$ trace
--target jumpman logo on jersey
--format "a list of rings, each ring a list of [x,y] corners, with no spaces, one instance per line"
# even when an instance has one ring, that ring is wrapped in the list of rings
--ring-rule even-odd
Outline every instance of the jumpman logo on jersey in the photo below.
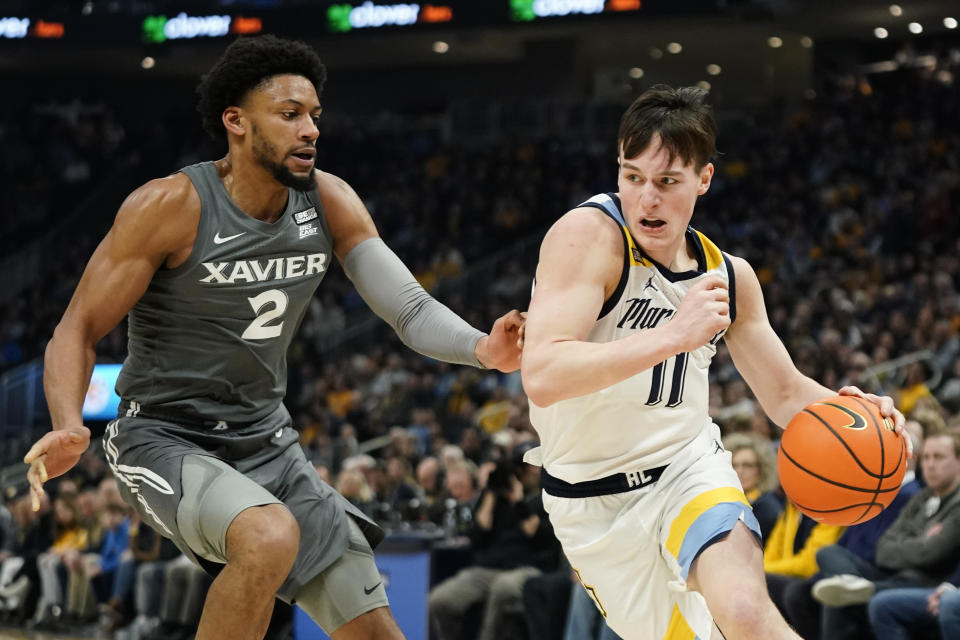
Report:
[[[652,275],[648,280],[646,284],[644,286],[643,291],[646,291],[647,288],[651,288],[655,291],[659,291],[656,286],[652,283]]]

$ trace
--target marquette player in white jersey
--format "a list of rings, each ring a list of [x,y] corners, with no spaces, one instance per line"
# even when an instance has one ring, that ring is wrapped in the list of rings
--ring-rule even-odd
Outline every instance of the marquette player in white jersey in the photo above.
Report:
[[[561,217],[543,240],[527,322],[521,370],[541,446],[527,453],[527,461],[542,466],[544,503],[564,551],[611,628],[627,640],[688,639],[728,638],[797,638],[766,595],[758,525],[708,413],[708,369],[718,341],[724,338],[736,365],[769,416],[781,426],[808,403],[835,393],[800,373],[767,321],[759,281],[746,261],[724,254],[709,239],[689,226],[697,198],[708,191],[714,170],[715,122],[702,89],[656,86],[638,98],[623,116],[618,135],[618,192],[595,197]],[[849,386],[840,393],[860,395],[873,402],[902,429],[903,419],[889,397],[879,398]]]

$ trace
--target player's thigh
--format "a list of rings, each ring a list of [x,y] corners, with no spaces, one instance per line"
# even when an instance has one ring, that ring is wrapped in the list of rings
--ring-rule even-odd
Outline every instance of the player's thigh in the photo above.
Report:
[[[557,536],[571,565],[580,578],[581,585],[611,628],[626,640],[665,637],[679,591],[669,585],[674,579],[661,557],[657,537],[653,535],[647,517],[657,511],[657,506],[639,493],[576,499],[562,498],[546,495],[544,500]]]
[[[375,564],[373,552],[358,525],[348,516],[349,540],[347,549],[339,559],[304,585],[295,595],[295,601],[311,618],[336,640],[359,638],[388,638],[401,637],[388,608],[388,602],[382,578]]]
[[[182,437],[177,437],[185,431],[173,424],[149,418],[126,417],[110,422],[102,439],[107,461],[125,500],[137,510],[143,521],[171,540],[192,559],[197,557],[219,563],[226,563],[226,532],[236,516],[247,508],[282,502],[256,482]]]
[[[657,491],[663,502],[662,518],[657,525],[665,561],[676,569],[680,578],[686,580],[694,562],[710,546],[726,538],[738,523],[746,525],[759,540],[759,525],[730,462],[730,454],[709,439],[697,438],[667,469],[657,484]]]
[[[189,455],[183,458],[181,472],[182,495],[178,509],[176,521],[180,536],[194,554],[207,560],[220,563],[227,563],[227,533],[237,516],[249,508],[267,505],[282,505],[281,501],[263,487],[221,460],[209,456]]]
[[[674,584],[684,592],[677,596],[679,613],[683,619],[676,621],[685,623],[701,638],[711,637],[712,618],[717,614],[718,599],[735,593],[725,571],[720,571],[710,576],[711,584],[704,584],[702,568],[715,564],[735,566],[737,575],[747,577],[755,588],[752,592],[762,593],[763,602],[768,602],[762,567],[762,554],[759,544],[759,525],[743,492],[737,476],[730,463],[730,455],[716,441],[720,434],[705,430],[704,435],[693,442],[669,466],[656,485],[656,490],[664,506],[656,529],[659,533],[662,557],[665,564],[674,575]],[[714,582],[721,589],[713,589]]]

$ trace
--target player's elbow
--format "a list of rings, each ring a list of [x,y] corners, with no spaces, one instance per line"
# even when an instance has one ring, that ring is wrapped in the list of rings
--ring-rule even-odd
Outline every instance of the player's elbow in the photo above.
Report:
[[[52,336],[45,349],[45,360],[57,357],[58,352],[65,349],[70,350],[71,345],[78,344],[91,350],[96,344],[96,340],[90,334],[88,327],[83,323],[65,316],[55,328]]]
[[[559,400],[555,388],[551,385],[545,372],[539,367],[532,365],[528,365],[525,360],[521,366],[521,376],[524,390],[529,400],[538,407],[545,408],[553,404]]]

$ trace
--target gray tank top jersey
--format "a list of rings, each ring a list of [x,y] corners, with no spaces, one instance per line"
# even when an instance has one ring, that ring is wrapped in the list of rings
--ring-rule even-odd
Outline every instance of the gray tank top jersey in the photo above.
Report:
[[[229,197],[211,161],[182,168],[200,195],[202,209],[194,247],[189,259],[175,269],[158,269],[142,298],[129,313],[129,351],[115,388],[123,400],[187,413],[208,420],[242,423],[262,422],[264,428],[289,423],[289,415],[281,403],[286,389],[286,351],[306,311],[309,302],[333,258],[332,242],[323,209],[315,193],[290,190],[284,214],[272,224],[247,216]]]

